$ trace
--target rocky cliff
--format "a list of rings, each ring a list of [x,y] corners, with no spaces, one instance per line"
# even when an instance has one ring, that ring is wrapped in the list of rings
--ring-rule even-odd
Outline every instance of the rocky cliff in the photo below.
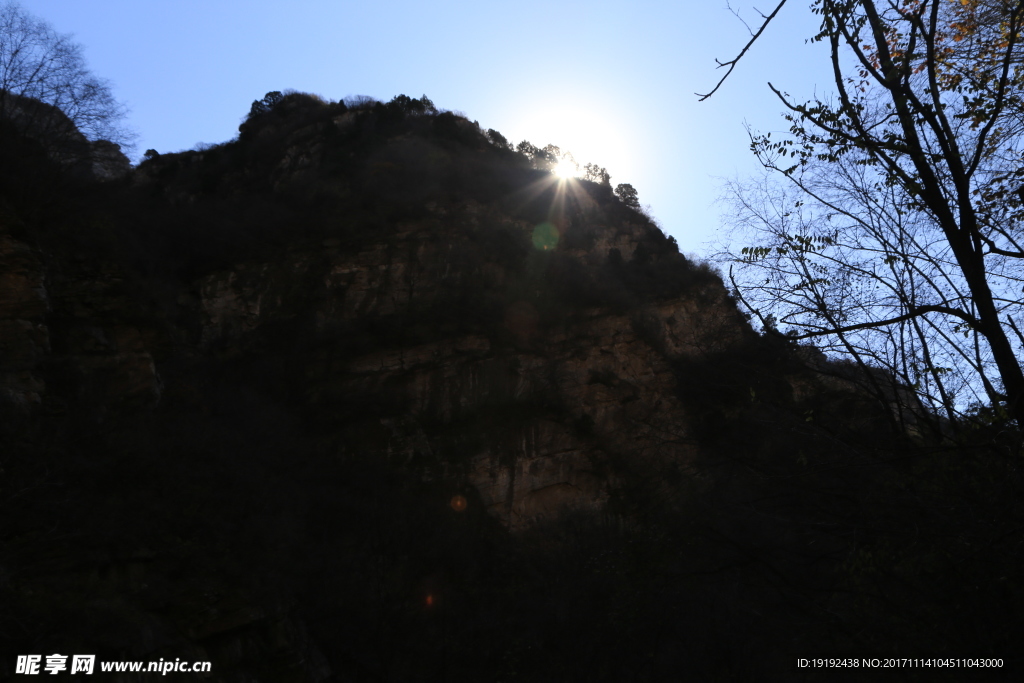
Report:
[[[832,570],[861,556],[839,531],[879,482],[902,480],[856,468],[899,441],[888,433],[889,416],[850,387],[820,377],[785,343],[761,338],[750,329],[712,269],[686,259],[646,216],[624,205],[605,186],[581,180],[559,181],[463,118],[399,100],[351,108],[295,93],[253,110],[234,141],[198,151],[152,154],[126,177],[61,175],[44,151],[21,141],[17,158],[5,159],[0,225],[0,407],[3,417],[3,549],[0,588],[11,607],[0,628],[10,653],[95,652],[107,659],[211,659],[214,680],[482,680],[568,680],[575,665],[597,673],[648,666],[654,680],[682,667],[711,675],[741,675],[757,658],[701,660],[701,652],[732,648],[727,631],[756,603],[761,627],[810,616],[766,597],[762,576],[738,568],[770,560],[789,586],[824,592],[838,585]],[[566,657],[547,651],[548,620],[575,630]],[[838,597],[810,610],[819,621],[856,609]],[[779,647],[815,640],[776,629]],[[637,631],[613,646],[615,623]],[[818,561],[797,561],[814,542]],[[700,583],[721,570],[728,581]]]
[[[3,235],[3,286],[0,303],[8,352],[1,390],[11,411],[31,414],[47,404],[73,402],[101,421],[159,407],[162,399],[201,402],[201,389],[158,365],[222,362],[248,363],[274,349],[288,360],[289,408],[333,423],[378,431],[380,457],[438,479],[469,485],[489,511],[513,529],[560,508],[600,508],[614,485],[607,458],[650,459],[684,468],[693,449],[687,411],[676,394],[673,361],[726,351],[752,334],[714,274],[686,260],[645,216],[620,204],[605,187],[580,180],[563,181],[525,166],[516,154],[501,157],[471,123],[450,115],[417,121],[384,135],[349,174],[324,172],[330,154],[345,143],[324,135],[388,116],[368,111],[344,113],[325,122],[265,123],[262,135],[287,136],[263,173],[282,196],[273,228],[285,231],[271,251],[234,256],[228,246],[218,264],[160,282],[173,310],[162,316],[141,300],[151,285],[122,260],[78,254],[47,254],[8,234]],[[253,168],[216,159],[245,149],[242,140],[219,149],[162,156],[143,164],[120,192],[150,196],[147,211],[204,205],[230,222],[231,195],[252,192],[253,179],[230,178]],[[466,156],[489,154],[518,173],[521,186],[495,204],[456,187],[430,188],[465,172]],[[326,184],[343,199],[314,219],[286,206]],[[285,100],[293,117],[324,115],[327,104]],[[196,176],[224,183],[227,197],[187,187]],[[324,219],[316,236],[304,234],[302,221]],[[56,372],[64,386],[47,386],[46,375]],[[350,147],[366,143],[364,134],[348,135]],[[389,200],[401,205],[401,215],[389,216]],[[214,233],[197,239],[223,240]]]
[[[3,134],[5,141],[14,148],[22,147],[26,142],[44,152],[49,161],[59,168],[63,175],[72,175],[82,179],[111,180],[124,177],[131,171],[131,165],[118,144],[107,140],[90,141],[79,131],[69,117],[55,106],[30,98],[13,94],[0,88],[0,125],[7,129]]]

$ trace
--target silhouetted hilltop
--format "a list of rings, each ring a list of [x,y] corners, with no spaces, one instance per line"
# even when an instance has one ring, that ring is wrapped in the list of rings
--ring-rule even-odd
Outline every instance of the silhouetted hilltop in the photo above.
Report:
[[[602,182],[553,176],[550,149],[512,145],[499,134],[420,98],[331,102],[303,93],[272,93],[254,103],[233,141],[175,153],[153,151],[124,178],[71,172],[36,139],[8,126],[0,172],[0,605],[0,678],[13,677],[16,654],[96,654],[99,660],[210,660],[213,681],[604,680],[811,680],[818,672],[795,667],[797,656],[1011,656],[1021,631],[1020,472],[999,434],[978,433],[972,445],[916,432],[912,411],[874,403],[853,374],[779,337],[762,337],[749,328],[714,269],[686,258],[627,194]],[[935,668],[903,671],[908,680],[962,679]]]

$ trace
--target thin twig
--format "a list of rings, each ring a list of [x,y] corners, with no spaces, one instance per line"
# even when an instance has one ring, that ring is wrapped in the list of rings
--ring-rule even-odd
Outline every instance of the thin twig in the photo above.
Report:
[[[704,101],[713,95],[721,86],[731,73],[737,64],[765,30],[768,25],[786,3],[787,0],[781,0],[772,13],[766,17],[760,28],[757,32],[734,59],[726,62],[722,62],[716,59],[719,68],[728,66],[728,70],[711,91],[706,94],[694,93],[701,99],[698,101]]]

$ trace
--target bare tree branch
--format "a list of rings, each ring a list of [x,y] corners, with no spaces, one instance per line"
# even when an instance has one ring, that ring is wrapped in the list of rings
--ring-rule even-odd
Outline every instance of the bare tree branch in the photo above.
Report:
[[[123,146],[130,146],[135,136],[121,124],[128,109],[115,99],[109,83],[94,76],[87,68],[81,46],[71,41],[71,36],[58,33],[48,23],[29,14],[14,2],[0,3],[0,119],[6,119],[24,131],[30,129],[49,137],[74,137],[76,132],[70,129],[69,124],[89,140],[107,140]]]
[[[792,340],[818,338],[824,350],[877,363],[947,415],[962,415],[972,405],[1007,402],[1000,410],[1024,426],[1024,379],[1015,318],[1019,314],[1024,255],[1019,238],[1023,221],[1020,152],[1024,142],[1024,82],[1016,65],[1021,62],[1024,0],[1008,0],[989,6],[940,0],[814,0],[814,9],[823,17],[819,39],[829,43],[837,99],[794,103],[775,88],[792,125],[788,136],[751,135],[752,148],[767,171],[781,173],[781,182],[734,187],[734,227],[756,237],[754,243],[723,255],[739,269],[730,275],[741,301],[773,335],[775,327],[793,326]]]
[[[756,41],[785,4],[787,0],[781,0],[773,12],[765,18],[759,29],[742,49],[736,57],[729,61],[723,62],[716,59],[718,66],[717,68],[728,67],[727,71],[722,77],[711,91],[706,94],[694,93],[700,98],[699,101],[704,101],[713,95],[721,86],[729,76],[737,64]]]

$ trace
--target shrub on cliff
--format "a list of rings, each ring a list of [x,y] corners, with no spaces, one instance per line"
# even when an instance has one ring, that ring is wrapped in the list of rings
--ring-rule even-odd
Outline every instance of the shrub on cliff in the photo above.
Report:
[[[254,100],[249,112],[239,127],[240,138],[248,139],[269,125],[280,126],[288,118],[290,127],[301,126],[322,115],[326,106],[332,114],[343,113],[347,107],[342,103],[329,103],[317,95],[288,90],[283,93],[279,91],[268,92],[261,100]]]
[[[432,101],[425,95],[418,99],[413,99],[401,93],[385,105],[387,109],[399,112],[404,115],[414,115],[437,114],[437,110]]]
[[[637,192],[633,186],[629,184],[618,184],[615,189],[614,192],[621,202],[627,206],[637,210],[641,209]]]
[[[513,146],[501,133],[494,129],[488,129],[486,134],[490,142],[496,147],[503,150],[513,150]]]

